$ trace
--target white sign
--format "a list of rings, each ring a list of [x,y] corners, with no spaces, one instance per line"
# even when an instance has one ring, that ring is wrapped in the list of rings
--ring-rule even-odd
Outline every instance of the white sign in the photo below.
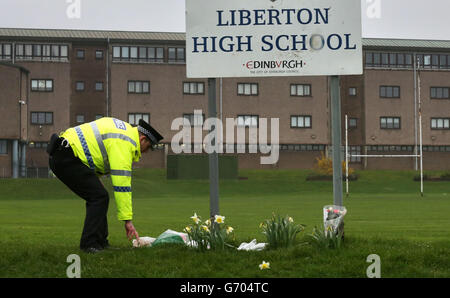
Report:
[[[361,0],[190,0],[186,0],[186,43],[187,77],[194,78],[243,77],[278,76],[343,75],[362,74],[361,7]]]

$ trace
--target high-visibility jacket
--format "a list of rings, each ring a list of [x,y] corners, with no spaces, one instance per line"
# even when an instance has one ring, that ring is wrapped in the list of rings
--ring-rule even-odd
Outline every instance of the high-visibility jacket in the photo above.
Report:
[[[106,174],[110,174],[114,190],[114,195],[117,207],[117,216],[119,220],[132,220],[132,198],[131,181],[132,161],[137,162],[141,155],[138,128],[118,119],[105,117],[92,122],[83,124],[66,130],[59,136],[68,140],[75,156],[79,158],[83,163],[94,171],[100,176]]]

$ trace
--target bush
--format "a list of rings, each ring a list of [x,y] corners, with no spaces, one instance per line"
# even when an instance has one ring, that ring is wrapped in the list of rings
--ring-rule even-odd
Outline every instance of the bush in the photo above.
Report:
[[[334,232],[330,226],[327,231],[322,227],[323,228],[318,228],[316,227],[318,226],[314,227],[313,232],[309,235],[312,239],[312,243],[319,247],[319,248],[332,249],[340,249],[343,242],[343,235],[344,231],[343,228],[338,230],[337,232]]]
[[[333,175],[333,168],[332,159],[328,157],[325,156],[323,152],[321,152],[321,156],[320,158],[316,158],[317,164],[315,167],[315,169],[318,174],[325,175]],[[342,173],[345,177],[346,171],[346,166],[347,166],[345,161],[343,161],[342,164]],[[354,173],[354,169],[353,169],[349,167],[348,172],[349,176],[350,176]]]
[[[441,177],[440,175],[441,179],[446,180],[450,180],[450,171],[447,171],[442,174],[441,173]]]
[[[292,245],[295,241],[297,234],[304,230],[304,225],[300,224],[295,224],[293,219],[289,216],[283,217],[273,214],[271,219],[266,220],[260,224],[260,228],[262,229],[262,233],[266,236],[268,248],[275,249],[281,247],[288,247]]]

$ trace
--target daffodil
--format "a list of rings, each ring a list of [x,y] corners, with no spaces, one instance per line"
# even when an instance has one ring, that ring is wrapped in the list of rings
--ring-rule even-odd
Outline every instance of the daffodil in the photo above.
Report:
[[[204,231],[209,232],[209,228],[207,226],[203,225],[201,227]]]
[[[211,222],[210,219],[207,219],[205,222],[206,225],[209,226],[210,226]]]
[[[259,226],[261,228],[263,228],[265,225],[262,221]]]
[[[226,229],[226,233],[229,234],[232,232],[233,232],[234,229],[230,226]]]
[[[290,223],[293,223],[294,221],[292,217],[289,217],[288,220]]]
[[[215,222],[220,224],[223,223],[224,223],[225,217],[226,216],[215,215]]]
[[[189,233],[191,230],[191,229],[188,225],[185,229],[185,231]]]
[[[259,268],[262,270],[266,269],[270,269],[270,263],[268,262],[266,262],[263,260],[262,264],[259,265]]]
[[[196,213],[193,214],[195,215],[190,218],[197,224],[199,223],[200,219],[197,215]]]

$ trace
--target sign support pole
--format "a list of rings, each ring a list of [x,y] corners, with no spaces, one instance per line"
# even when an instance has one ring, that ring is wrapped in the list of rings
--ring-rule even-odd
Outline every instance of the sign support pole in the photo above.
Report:
[[[217,131],[218,127],[218,123],[215,123],[210,132],[216,130],[215,138],[211,142],[214,149],[212,153],[209,153],[209,163],[210,197],[210,215],[211,219],[215,215],[219,215],[219,176],[218,153],[219,146],[217,138],[219,134]],[[208,117],[210,118],[217,119],[216,94],[216,78],[208,78]]]
[[[340,93],[340,80],[339,76],[331,76],[330,86],[331,100],[331,108],[332,120],[331,124],[332,128],[332,138],[333,158],[332,162],[333,168],[333,183],[334,205],[343,206],[343,188],[342,175],[341,140],[341,116]]]

